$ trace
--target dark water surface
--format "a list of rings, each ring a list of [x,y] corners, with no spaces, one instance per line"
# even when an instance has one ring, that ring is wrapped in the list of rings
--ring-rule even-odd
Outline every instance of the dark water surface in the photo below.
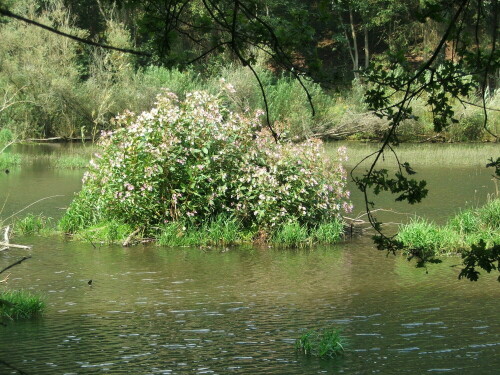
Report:
[[[376,251],[370,239],[362,237],[334,246],[302,250],[251,247],[212,249],[183,248],[169,249],[152,245],[127,248],[71,242],[58,238],[26,237],[15,241],[34,245],[31,259],[12,269],[8,287],[28,289],[45,293],[48,306],[45,316],[35,321],[6,322],[6,326],[0,326],[0,374],[18,374],[8,364],[28,374],[90,374],[94,373],[131,374],[317,374],[421,374],[439,372],[458,374],[497,374],[500,363],[500,289],[494,275],[486,275],[476,283],[457,280],[459,258],[447,258],[442,264],[429,267],[428,274],[404,259]],[[466,205],[483,201],[494,189],[488,175],[477,166],[452,168],[430,167],[421,173],[432,183],[430,200],[412,211],[439,221]],[[39,166],[32,169],[22,169],[0,178],[0,201],[8,194],[9,198],[3,214],[48,195],[66,194],[36,208],[56,218],[78,188],[82,172],[48,170]],[[296,355],[293,341],[307,329],[333,326],[342,328],[349,342],[349,350],[343,358],[323,360]],[[10,264],[29,252],[14,249],[0,253],[0,268]],[[392,206],[400,210],[407,206]],[[93,286],[86,284],[92,278]]]

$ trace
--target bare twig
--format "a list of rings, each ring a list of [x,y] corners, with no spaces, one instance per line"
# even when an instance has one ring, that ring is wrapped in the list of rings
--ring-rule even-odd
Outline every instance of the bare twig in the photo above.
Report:
[[[1,269],[0,274],[13,267],[17,265],[22,263],[24,261],[31,258],[31,256],[24,256],[23,258],[8,266],[2,270]]]
[[[124,248],[125,247],[129,246],[131,241],[132,241],[133,237],[137,235],[140,232],[141,228],[139,227],[129,235],[123,243]]]
[[[61,197],[65,195],[52,195],[54,196],[45,197],[38,200],[32,203],[20,210],[4,219],[3,221],[6,221],[14,217],[20,213],[24,211],[30,207],[44,200],[53,198],[57,197]]]

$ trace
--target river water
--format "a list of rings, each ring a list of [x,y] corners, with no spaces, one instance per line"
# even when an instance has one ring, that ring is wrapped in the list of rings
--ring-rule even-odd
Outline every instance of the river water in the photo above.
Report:
[[[0,374],[90,374],[94,373],[131,374],[317,374],[420,374],[438,372],[458,374],[497,374],[500,363],[500,289],[494,275],[485,275],[476,283],[457,279],[460,259],[452,257],[423,271],[404,258],[377,251],[367,236],[350,239],[335,246],[296,250],[262,247],[214,248],[166,248],[150,245],[130,247],[93,245],[68,241],[57,237],[23,237],[15,241],[35,245],[31,251],[11,249],[0,253],[0,266],[5,266],[29,253],[33,258],[12,269],[8,287],[29,289],[45,294],[48,307],[43,318],[31,321],[5,322],[6,326],[0,326]],[[476,165],[447,167],[422,165],[420,176],[428,180],[431,193],[427,201],[416,207],[395,204],[386,197],[381,197],[381,207],[422,215],[441,222],[462,207],[483,202],[494,189],[488,171]],[[1,217],[6,217],[20,207],[47,196],[65,195],[40,202],[27,210],[57,217],[79,187],[82,172],[54,170],[35,165],[0,177],[0,201],[9,196]],[[343,357],[327,360],[305,357],[294,352],[294,342],[306,329],[340,327],[348,341],[348,350]],[[393,221],[408,219],[405,215],[385,214]],[[354,204],[361,205],[360,197],[353,192]]]

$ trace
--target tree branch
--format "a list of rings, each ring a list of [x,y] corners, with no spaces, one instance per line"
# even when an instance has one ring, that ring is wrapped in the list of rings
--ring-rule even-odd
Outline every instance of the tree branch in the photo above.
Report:
[[[92,41],[92,40],[81,38],[74,35],[69,34],[38,22],[19,15],[11,12],[8,10],[0,7],[0,15],[16,19],[35,26],[64,37],[74,40],[78,42],[97,47],[116,51],[126,53],[142,56],[151,57],[151,54],[143,51],[139,51],[135,50],[116,47]]]

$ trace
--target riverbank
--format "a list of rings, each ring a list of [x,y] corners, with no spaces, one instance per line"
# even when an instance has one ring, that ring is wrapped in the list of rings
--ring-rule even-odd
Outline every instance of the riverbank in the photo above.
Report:
[[[449,254],[459,254],[470,250],[471,246],[484,242],[486,248],[491,248],[500,244],[500,198],[496,197],[491,199],[484,205],[479,207],[461,210],[458,214],[452,217],[443,225],[438,225],[424,218],[415,218],[410,223],[400,226],[396,239],[402,243],[409,253],[419,254],[426,257],[432,257]]]

